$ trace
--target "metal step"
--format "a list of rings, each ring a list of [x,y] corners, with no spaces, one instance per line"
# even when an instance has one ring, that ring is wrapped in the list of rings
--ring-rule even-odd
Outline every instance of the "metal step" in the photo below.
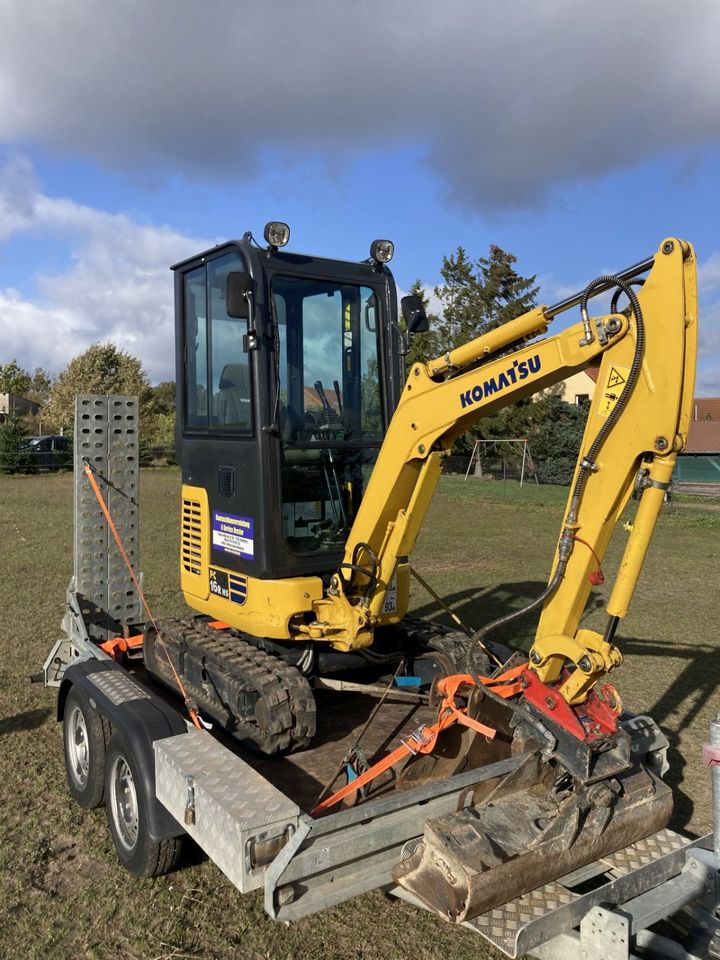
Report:
[[[273,859],[297,828],[300,808],[245,762],[204,731],[196,730],[155,742],[156,796],[237,888],[244,893],[262,886],[265,866]]]

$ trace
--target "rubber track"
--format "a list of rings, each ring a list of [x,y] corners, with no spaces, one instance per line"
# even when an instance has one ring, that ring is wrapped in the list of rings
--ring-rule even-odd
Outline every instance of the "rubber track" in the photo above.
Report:
[[[408,645],[416,651],[436,651],[447,659],[452,672],[461,673],[467,672],[467,658],[470,641],[465,633],[439,623],[418,618],[407,617],[397,625],[396,629],[402,631]],[[486,655],[478,649],[474,651],[473,661],[480,673],[491,674],[495,666]],[[496,655],[503,659],[512,652],[501,645],[490,645],[496,649]]]
[[[236,737],[266,754],[306,749],[315,734],[316,720],[315,701],[308,681],[295,667],[239,638],[232,631],[215,629],[190,620],[163,620],[158,625],[189,695],[207,713]],[[162,645],[153,643],[146,652],[146,667],[169,685],[175,686]],[[197,682],[203,671],[210,683]],[[242,703],[252,704],[242,716]]]
[[[456,664],[460,673],[468,641],[468,637],[463,633],[443,624],[419,618],[407,617],[393,628],[403,635],[407,648],[416,653],[435,650],[443,654]]]

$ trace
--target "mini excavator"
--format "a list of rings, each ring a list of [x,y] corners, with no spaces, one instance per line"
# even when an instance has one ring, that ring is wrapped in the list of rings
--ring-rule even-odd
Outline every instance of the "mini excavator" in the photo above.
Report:
[[[163,620],[145,631],[146,670],[170,687],[179,674],[191,699],[234,736],[265,754],[303,750],[313,741],[316,716],[313,677],[391,672],[400,664],[426,684],[442,709],[447,676],[460,677],[452,692],[469,721],[439,735],[430,750],[419,746],[397,785],[406,787],[506,756],[524,754],[524,762],[501,781],[487,783],[462,810],[427,822],[422,842],[394,871],[395,882],[446,919],[462,921],[535,886],[658,830],[670,818],[671,794],[650,762],[638,762],[618,693],[606,678],[623,660],[614,638],[631,600],[678,454],[686,443],[693,394],[697,330],[695,256],[690,243],[665,239],[654,255],[613,275],[598,277],[581,292],[551,307],[542,306],[402,374],[409,336],[428,327],[420,298],[404,296],[398,317],[389,240],[374,241],[367,261],[354,263],[287,253],[288,227],[275,221],[265,227],[265,246],[247,234],[176,265],[177,452],[182,468],[180,574],[185,600],[201,616],[191,620]],[[592,364],[600,368],[547,586],[534,601],[465,637],[407,617],[412,551],[453,441],[484,417],[559,382]],[[606,609],[608,622],[602,634],[580,624],[614,528],[634,492],[640,500]],[[496,629],[536,610],[540,621],[529,653],[513,652],[491,638]],[[579,306],[579,321],[547,337],[553,318]],[[590,303],[600,296],[606,311],[591,315]]]

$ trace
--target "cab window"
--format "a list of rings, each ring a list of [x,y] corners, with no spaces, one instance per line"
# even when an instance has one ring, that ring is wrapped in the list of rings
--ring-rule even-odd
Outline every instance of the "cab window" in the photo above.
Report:
[[[185,343],[186,353],[185,376],[185,423],[189,429],[250,434],[252,430],[251,376],[247,343],[247,321],[229,317],[226,310],[226,287],[228,272],[247,270],[244,261],[239,252],[233,251],[185,274]]]

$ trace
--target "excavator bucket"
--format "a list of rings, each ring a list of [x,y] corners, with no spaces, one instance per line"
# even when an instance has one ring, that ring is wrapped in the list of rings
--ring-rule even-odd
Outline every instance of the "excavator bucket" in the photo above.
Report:
[[[478,803],[465,806],[456,812],[426,820],[424,836],[410,857],[394,868],[393,879],[434,912],[452,923],[471,919],[653,833],[667,825],[672,809],[672,791],[648,769],[639,764],[610,778],[582,786],[554,762],[535,752],[527,754],[526,760]]]

